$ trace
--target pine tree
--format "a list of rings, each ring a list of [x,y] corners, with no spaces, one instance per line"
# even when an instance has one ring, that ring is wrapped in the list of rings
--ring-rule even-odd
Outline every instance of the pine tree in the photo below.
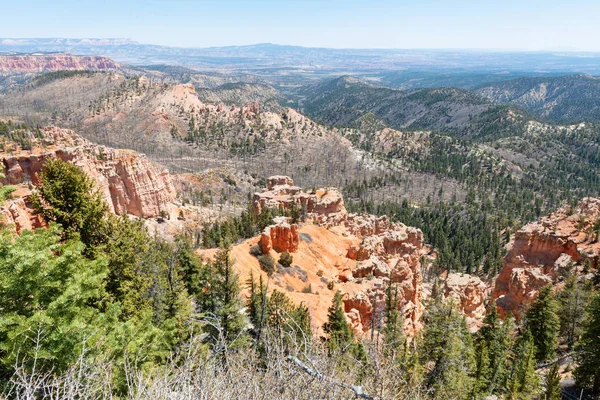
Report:
[[[512,400],[519,399],[527,400],[539,392],[539,378],[535,370],[536,364],[536,360],[535,355],[536,351],[533,336],[528,328],[523,334],[519,336],[512,351],[510,367],[508,378],[506,386],[507,390],[508,398]]]
[[[590,288],[586,287],[587,285],[578,282],[577,275],[573,274],[568,277],[564,289],[558,295],[558,299],[560,306],[559,310],[560,326],[560,334],[565,337],[570,349],[582,333],[582,329],[586,316],[586,308],[590,294]]]
[[[427,386],[435,391],[438,398],[468,398],[473,391],[474,380],[473,378],[476,366],[473,341],[464,317],[456,310],[453,301],[443,301],[441,294],[428,303],[424,317],[424,326],[423,337],[418,349],[424,364],[433,363],[433,367],[427,373],[425,382]]]
[[[233,270],[230,255],[230,246],[224,245],[217,253],[214,260],[210,264],[210,291],[204,295],[209,296],[213,299],[210,303],[212,309],[200,311],[206,311],[213,315],[216,319],[213,324],[209,324],[206,328],[209,334],[209,340],[214,343],[220,342],[222,340],[229,346],[235,347],[244,344],[247,338],[245,329],[246,325],[245,317],[240,311],[243,307],[243,303],[240,296],[240,291],[237,274]]]
[[[323,326],[323,331],[329,335],[328,346],[330,353],[340,350],[344,350],[353,342],[354,337],[346,318],[343,308],[342,296],[341,296],[340,292],[336,292],[331,305],[328,310],[328,321]]]
[[[532,334],[536,349],[536,359],[539,361],[550,360],[554,358],[557,345],[557,337],[560,326],[560,321],[558,315],[558,304],[553,295],[552,290],[552,285],[548,284],[540,290],[538,296],[529,309],[526,314],[527,327]]]
[[[551,367],[546,376],[544,386],[544,391],[543,400],[562,400],[562,392],[560,384],[559,366],[557,361]]]
[[[312,341],[313,334],[312,332],[310,311],[305,304],[300,304],[291,312],[291,325],[293,329],[297,343],[301,351],[305,352]]]
[[[474,390],[474,398],[484,394],[489,390],[491,378],[491,371],[488,342],[484,341],[481,341],[476,344],[475,350],[476,358],[476,366]]]
[[[511,317],[506,318],[504,322],[500,320],[495,302],[490,305],[490,312],[485,316],[483,325],[478,334],[478,341],[486,344],[477,348],[485,348],[489,363],[488,375],[481,378],[487,382],[486,386],[479,385],[483,390],[481,393],[487,392],[492,393],[500,387],[505,371],[505,363],[508,352],[510,348],[512,332],[513,327]]]
[[[104,242],[106,237],[105,218],[108,209],[94,183],[82,170],[75,166],[59,159],[51,159],[45,162],[40,174],[40,184],[31,197],[32,204],[38,213],[42,215],[47,222],[55,222],[62,226],[67,237],[72,237],[74,233],[78,233],[82,241],[86,246],[89,253],[94,253],[94,247]]]
[[[77,359],[86,337],[90,344],[103,332],[115,327],[101,323],[104,318],[95,305],[104,298],[103,281],[107,274],[107,264],[105,259],[90,260],[83,256],[84,245],[76,238],[61,243],[61,230],[54,224],[48,229],[34,232],[24,231],[19,236],[7,230],[0,230],[0,309],[0,355],[2,364],[7,367],[13,367],[17,361],[25,360],[28,364],[37,356],[37,369],[56,372],[68,367]]]
[[[194,253],[191,245],[189,241],[182,237],[177,237],[175,241],[178,269],[181,273],[188,294],[195,297],[199,295],[201,291],[201,286],[200,273],[202,266],[200,261]]]
[[[596,292],[592,298],[588,307],[587,312],[588,317],[584,325],[584,330],[581,339],[576,345],[578,366],[575,371],[575,375],[576,381],[579,386],[589,388],[595,393],[600,393],[600,298],[600,292]]]
[[[394,359],[399,349],[402,350],[404,346],[404,336],[402,320],[398,308],[398,296],[397,287],[393,287],[391,278],[386,291],[386,307],[385,311],[386,319],[383,331],[384,337],[384,354]]]

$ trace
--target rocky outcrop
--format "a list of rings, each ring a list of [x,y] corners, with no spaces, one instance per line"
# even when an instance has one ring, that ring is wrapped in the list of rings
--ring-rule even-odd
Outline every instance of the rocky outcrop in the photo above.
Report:
[[[469,327],[474,330],[480,327],[483,319],[486,313],[486,302],[491,293],[491,287],[478,277],[473,275],[456,273],[449,273],[444,283],[444,294],[446,298],[452,297],[465,316]]]
[[[501,313],[505,314],[511,312],[519,317],[523,307],[534,300],[540,288],[550,283],[560,281],[563,277],[566,269],[573,267],[577,270],[582,269],[584,264],[597,269],[600,245],[594,228],[600,218],[600,199],[584,198],[574,210],[563,208],[535,222],[526,225],[516,233],[514,239],[508,248],[508,252],[504,260],[504,264],[496,280],[493,296]]]
[[[27,196],[8,200],[3,203],[0,207],[0,226],[13,226],[17,233],[21,233],[24,230],[33,230],[39,228],[46,227],[45,222],[41,216],[35,214]]]
[[[294,205],[300,210],[304,218],[314,219],[318,223],[325,224],[329,223],[333,225],[338,225],[344,221],[348,214],[345,208],[343,198],[340,192],[334,188],[325,188],[319,189],[312,193],[303,192],[300,187],[294,186],[292,178],[285,176],[273,176],[268,179],[267,187],[265,191],[255,193],[253,197],[253,207],[257,213],[261,213],[264,208],[278,208],[291,209]]]
[[[35,144],[33,150],[21,150],[0,154],[4,167],[5,178],[3,183],[25,186],[40,184],[40,172],[45,161],[51,158],[59,158],[78,166],[93,179],[111,211],[117,214],[128,214],[147,217],[155,217],[160,215],[176,197],[176,193],[167,171],[149,161],[144,155],[128,150],[119,150],[93,144],[83,139],[71,131],[55,128],[47,128],[42,131],[43,138]]]
[[[298,227],[296,224],[289,224],[284,216],[274,219],[275,224],[267,227],[261,235],[259,242],[259,245],[263,254],[269,253],[272,249],[279,253],[284,252],[288,252],[292,253],[297,251],[299,242]]]
[[[18,74],[68,70],[115,70],[120,68],[119,64],[106,57],[100,56],[79,56],[68,54],[34,54],[32,55],[8,55],[0,56],[0,74]]]
[[[257,213],[266,208],[284,208],[289,209],[295,205],[302,213],[299,225],[290,224],[286,218],[275,218],[275,224],[267,228],[259,238],[254,238],[231,248],[232,258],[236,260],[234,266],[243,280],[263,274],[263,279],[269,279],[270,290],[276,289],[285,292],[293,301],[306,304],[310,311],[314,330],[319,331],[327,319],[327,310],[336,291],[341,292],[345,311],[353,330],[359,334],[367,334],[373,329],[380,330],[384,316],[386,290],[391,285],[398,298],[397,306],[402,316],[406,335],[411,336],[420,330],[423,308],[421,300],[423,287],[420,260],[423,253],[423,235],[420,230],[397,223],[390,222],[387,218],[364,214],[347,214],[341,194],[334,188],[316,190],[312,193],[305,193],[287,176],[274,176],[269,178],[266,189],[254,195],[253,204]],[[258,259],[251,254],[251,250],[258,242],[263,253],[285,251],[293,252],[293,267],[281,267],[269,277],[261,270]],[[212,256],[214,251],[206,250],[199,253],[204,256]]]

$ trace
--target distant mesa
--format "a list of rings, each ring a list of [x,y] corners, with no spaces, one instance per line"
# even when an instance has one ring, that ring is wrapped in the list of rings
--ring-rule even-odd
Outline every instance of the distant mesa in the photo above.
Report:
[[[120,68],[119,64],[107,57],[101,56],[80,56],[64,53],[44,54],[0,55],[0,74],[6,75],[15,74],[21,74],[70,70],[114,71]]]

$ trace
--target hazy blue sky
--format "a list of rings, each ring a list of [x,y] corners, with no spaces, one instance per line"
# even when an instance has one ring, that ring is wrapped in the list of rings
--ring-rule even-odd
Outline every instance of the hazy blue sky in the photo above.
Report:
[[[474,48],[531,50],[560,49],[600,50],[600,0],[462,0],[458,1],[438,0],[405,1],[379,0],[364,1],[352,0],[191,0],[151,1],[133,0],[43,0],[0,0],[0,37],[126,37],[145,43],[193,47],[249,44],[267,42],[308,46],[370,48]]]

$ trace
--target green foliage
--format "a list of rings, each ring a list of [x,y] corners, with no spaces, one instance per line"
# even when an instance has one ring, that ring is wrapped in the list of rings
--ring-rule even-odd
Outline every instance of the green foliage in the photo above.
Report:
[[[255,212],[251,202],[249,199],[247,210],[243,211],[240,216],[231,217],[224,221],[216,222],[204,228],[202,240],[202,246],[205,248],[215,248],[220,246],[221,242],[234,243],[242,239],[250,238],[261,232],[272,223],[273,218],[278,215],[286,215],[285,211],[277,209],[273,210],[266,208],[259,214]]]
[[[591,289],[590,285],[579,282],[576,273],[567,278],[564,289],[558,293],[557,299],[559,303],[559,308],[558,313],[560,320],[560,332],[561,336],[565,337],[567,343],[569,347],[573,347],[575,342],[579,339],[583,329],[583,324],[586,317],[586,307],[589,300]]]
[[[398,288],[392,284],[391,278],[386,290],[385,323],[383,330],[384,338],[384,354],[395,360],[398,350],[404,347],[405,342],[402,319],[398,309]]]
[[[475,383],[473,377],[476,367],[473,341],[463,316],[456,310],[452,301],[445,302],[440,295],[431,299],[427,306],[426,311],[423,317],[425,327],[419,348],[425,349],[419,353],[423,363],[433,363],[433,367],[427,372],[425,379],[426,385],[436,393],[434,397],[442,399],[446,398],[467,399],[472,391]]]
[[[527,311],[526,316],[526,323],[527,329],[531,332],[534,342],[536,350],[536,360],[541,361],[550,360],[554,359],[557,346],[557,337],[560,326],[560,321],[557,313],[559,307],[558,303],[555,299],[552,290],[552,285],[548,284],[541,289],[536,299]]]
[[[17,189],[13,186],[5,186],[1,184],[0,185],[0,206],[7,199],[9,198],[10,194],[16,190]],[[0,171],[0,180],[4,178],[4,174]]]
[[[251,247],[249,253],[250,251],[250,254],[256,257],[260,257],[262,255],[262,251],[259,245],[255,245]]]
[[[54,81],[64,79],[70,78],[76,76],[90,77],[95,74],[101,73],[100,71],[80,70],[64,70],[58,71],[48,72],[37,76],[32,79],[32,84],[34,87],[41,86]]]
[[[271,255],[269,254],[263,254],[258,258],[259,264],[261,269],[266,272],[269,276],[273,274],[275,270],[275,261]]]
[[[508,317],[503,321],[500,320],[495,303],[490,304],[490,311],[484,318],[484,323],[476,337],[477,343],[476,347],[477,367],[477,372],[476,376],[477,388],[474,392],[481,394],[502,392],[504,379],[506,374],[506,360],[512,344],[512,340],[514,325],[512,321],[512,317]]]
[[[95,246],[100,245],[105,239],[106,230],[104,224],[104,217],[108,209],[102,198],[100,192],[95,189],[94,183],[82,170],[75,166],[59,159],[51,159],[46,161],[40,174],[40,185],[31,197],[32,204],[38,213],[42,215],[47,222],[56,222],[63,228],[67,237],[72,237],[74,233],[78,233],[82,241],[91,252]]]
[[[225,343],[231,347],[238,347],[243,345],[247,342],[246,317],[239,311],[244,307],[240,294],[239,279],[232,267],[230,256],[230,248],[225,246],[220,249],[213,260],[208,262],[204,265],[203,284],[204,289],[198,301],[199,311],[207,316],[209,322],[205,327],[205,331],[208,335],[207,340],[214,345],[221,345]]]
[[[539,378],[535,372],[536,362],[536,350],[533,336],[528,328],[517,340],[511,352],[510,358],[509,373],[507,377],[506,389],[508,398],[512,400],[529,400],[539,392]]]
[[[469,273],[482,272],[492,275],[496,273],[501,266],[504,253],[499,220],[489,214],[478,210],[467,211],[459,205],[451,206],[442,203],[429,207],[414,207],[405,201],[400,204],[392,203],[384,203],[377,205],[367,202],[360,205],[349,203],[349,210],[354,211],[364,211],[381,215],[386,215],[393,221],[399,221],[409,226],[415,226],[423,231],[425,242],[433,245],[439,252],[436,263],[445,268]]]
[[[13,122],[10,120],[6,122],[0,121],[0,150],[4,150],[4,143],[2,142],[14,143],[18,144],[21,149],[28,150],[32,148],[32,139],[41,137],[40,129],[36,128],[24,123]]]
[[[600,298],[600,292],[596,292],[590,302],[587,311],[587,318],[581,338],[576,345],[577,355],[577,367],[574,374],[578,385],[590,389],[595,393],[600,393]]]
[[[280,255],[279,261],[278,261],[280,265],[286,268],[288,268],[292,265],[293,261],[293,256],[288,252],[282,252]]]
[[[331,305],[328,310],[328,320],[323,326],[323,330],[328,336],[328,347],[330,354],[339,351],[346,351],[348,347],[354,342],[354,336],[347,322],[343,307],[342,297],[340,292],[336,292]]]
[[[254,278],[254,274],[251,270],[251,274],[246,284],[249,291],[249,295],[246,303],[246,307],[249,319],[253,327],[253,332],[255,337],[260,337],[260,333],[264,325],[266,317],[267,297],[267,290],[263,282],[262,275],[259,275],[259,282],[257,283]]]
[[[195,275],[196,262],[190,248],[178,241],[174,245],[150,236],[144,228],[143,221],[106,215],[105,206],[97,194],[92,192],[92,182],[80,171],[60,161],[51,161],[44,167],[42,187],[36,201],[40,210],[51,222],[51,228],[33,233],[25,230],[19,238],[6,231],[0,231],[0,289],[2,293],[0,324],[0,353],[5,363],[20,362],[32,367],[34,363],[40,368],[59,370],[70,366],[84,351],[88,357],[101,356],[120,361],[134,353],[137,367],[152,366],[163,363],[170,352],[195,331],[196,324],[191,317],[193,312],[187,290],[199,290],[198,279]],[[116,391],[125,390],[126,385],[122,380],[124,370],[113,371]],[[79,241],[80,235],[87,238],[86,242]]]
[[[80,354],[83,345],[97,337],[99,330],[108,329],[102,322],[103,317],[95,306],[103,297],[104,280],[108,272],[106,259],[90,261],[82,255],[84,247],[75,237],[61,244],[61,230],[54,224],[50,229],[35,232],[25,231],[19,237],[7,231],[0,231],[0,308],[0,352],[5,369],[11,366],[19,359],[25,359],[29,364],[37,357],[38,368],[62,370],[72,364]]]
[[[560,385],[559,363],[553,363],[551,367],[546,376],[544,386],[545,387],[544,391],[543,400],[562,400],[562,389]]]

